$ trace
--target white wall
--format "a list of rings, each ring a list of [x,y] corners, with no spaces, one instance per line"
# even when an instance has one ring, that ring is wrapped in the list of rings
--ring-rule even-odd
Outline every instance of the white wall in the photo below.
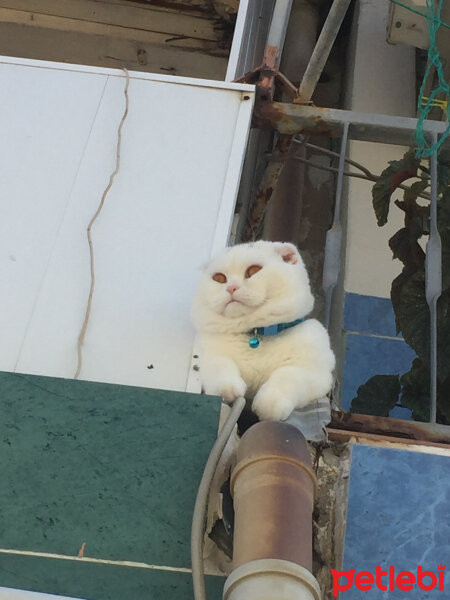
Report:
[[[184,391],[189,371],[194,333],[188,317],[199,267],[213,251],[227,243],[253,102],[253,87],[131,73],[128,116],[123,127],[121,167],[92,232],[95,249],[96,288],[84,348],[82,379]],[[0,100],[1,143],[0,214],[0,370],[72,378],[76,368],[76,348],[86,306],[90,282],[89,254],[85,228],[97,207],[115,165],[117,130],[125,106],[125,76],[122,71],[2,58],[0,62],[1,95]]]
[[[360,0],[356,6],[349,56],[346,108],[351,110],[411,117],[415,117],[415,48],[401,45],[394,45],[386,43],[386,30],[389,8],[389,0]],[[357,179],[348,178],[348,230],[345,289],[350,292],[389,298],[391,281],[401,269],[400,261],[392,261],[392,254],[388,246],[388,240],[401,226],[402,212],[393,205],[388,224],[381,228],[377,226],[371,198],[372,183]],[[351,142],[349,157],[364,165],[377,175],[388,166],[388,161],[400,158],[407,149],[389,145],[360,142]]]

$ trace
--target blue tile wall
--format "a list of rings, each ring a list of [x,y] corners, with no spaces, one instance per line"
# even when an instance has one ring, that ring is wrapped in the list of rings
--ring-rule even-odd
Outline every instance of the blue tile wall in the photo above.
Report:
[[[390,299],[351,293],[346,293],[344,312],[344,327],[346,339],[346,352],[342,376],[341,399],[341,405],[344,410],[350,410],[352,399],[356,397],[358,388],[374,375],[401,375],[408,371],[415,356],[414,352],[396,332],[394,313]],[[411,412],[407,409],[396,407],[390,413],[391,417],[411,419]]]
[[[447,566],[444,581],[444,591],[435,590],[425,591],[415,587],[409,592],[396,589],[384,592],[373,586],[372,590],[362,592],[354,586],[346,591],[341,592],[340,600],[359,600],[363,598],[382,600],[443,600],[450,597],[450,575],[449,551],[450,529],[449,509],[450,497],[450,457],[409,451],[357,445],[352,448],[346,533],[344,549],[343,570],[369,571],[373,573],[378,564],[384,569],[393,564],[395,571],[408,570],[415,573],[418,565],[437,574],[437,566],[442,563]]]
[[[351,401],[356,395],[358,387],[363,384],[371,377],[378,374],[402,374],[408,371],[415,356],[414,351],[403,341],[390,338],[376,337],[354,334],[347,334],[345,363],[342,382],[342,407],[346,410],[350,409]]]
[[[396,331],[394,311],[390,299],[363,295],[352,293],[347,293],[346,296],[344,314],[344,330],[349,331],[395,337],[397,335]]]

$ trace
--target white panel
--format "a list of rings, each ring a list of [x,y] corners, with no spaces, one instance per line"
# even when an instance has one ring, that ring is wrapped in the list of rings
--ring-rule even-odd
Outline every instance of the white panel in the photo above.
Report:
[[[426,18],[417,13],[427,14],[427,5],[426,0],[407,0],[403,3],[411,7],[411,11],[407,8],[392,3],[389,12],[389,18],[387,32],[387,38],[388,42],[393,44],[402,43],[425,49],[429,48],[429,37]]]
[[[213,247],[225,246],[231,220],[252,106],[252,94],[247,86],[211,87],[211,83],[164,80],[132,74],[129,91],[129,115],[124,125],[120,170],[93,231],[95,255],[96,287],[83,355],[82,379],[180,390],[185,389],[192,351],[193,331],[188,317],[199,266],[209,257]],[[90,75],[73,70],[7,66],[24,73],[15,95],[28,95],[20,111],[10,110],[11,128],[9,135],[18,148],[0,199],[0,208],[7,217],[1,259],[10,269],[1,273],[1,281],[15,282],[14,292],[10,294],[8,317],[1,308],[0,327],[18,339],[13,350],[2,333],[0,369],[39,374],[73,377],[76,367],[76,345],[84,315],[90,281],[86,226],[96,209],[114,167],[117,129],[124,107],[124,76],[120,72],[97,70]],[[13,133],[18,124],[35,132],[35,156],[44,155],[34,163],[30,149],[27,177],[20,182],[24,192],[18,193],[14,173],[19,167],[23,139]],[[72,171],[62,162],[65,155],[59,144],[53,160],[46,158],[47,139],[56,140],[59,135],[73,144],[66,152]],[[48,100],[48,90],[57,91],[58,101],[42,124],[40,113]],[[9,255],[19,254],[25,246],[28,251],[21,273]],[[28,77],[32,71],[34,83],[33,110],[29,110]],[[15,195],[15,210],[3,200],[11,189]],[[14,217],[14,236],[10,227],[11,213]],[[4,66],[0,64],[0,75],[5,82]],[[6,98],[5,105],[13,104],[13,97]],[[18,333],[14,324],[22,324]],[[18,250],[11,250],[14,240]]]
[[[2,136],[0,147],[0,161],[2,173],[0,180],[0,334],[2,341],[0,345],[0,365],[3,370],[13,370],[17,359],[36,296],[43,279],[61,221],[72,190],[82,155],[105,83],[103,77],[81,74],[75,82],[71,74],[62,72],[58,77],[53,71],[19,68],[8,65],[1,65],[1,78],[5,86],[0,98],[0,125]]]

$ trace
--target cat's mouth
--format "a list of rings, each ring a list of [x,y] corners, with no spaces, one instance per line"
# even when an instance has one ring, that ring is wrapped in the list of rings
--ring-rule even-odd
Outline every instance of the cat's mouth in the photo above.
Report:
[[[237,307],[240,306],[244,307],[245,305],[244,303],[236,298],[231,297],[226,303],[224,307],[224,312],[228,312],[228,310],[234,312]]]
[[[239,306],[239,305],[243,306],[243,303],[236,299],[232,298],[226,303],[225,308],[226,311],[230,306]]]

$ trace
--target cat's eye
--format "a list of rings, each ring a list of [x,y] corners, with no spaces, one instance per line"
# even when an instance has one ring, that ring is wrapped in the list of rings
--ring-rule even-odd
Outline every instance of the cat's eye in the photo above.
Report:
[[[254,275],[262,269],[262,267],[258,265],[250,265],[252,266],[248,267],[245,273],[245,277],[248,278],[252,277]]]
[[[213,280],[219,283],[223,283],[222,284],[227,282],[227,280],[226,276],[222,273],[215,273],[212,277]]]

